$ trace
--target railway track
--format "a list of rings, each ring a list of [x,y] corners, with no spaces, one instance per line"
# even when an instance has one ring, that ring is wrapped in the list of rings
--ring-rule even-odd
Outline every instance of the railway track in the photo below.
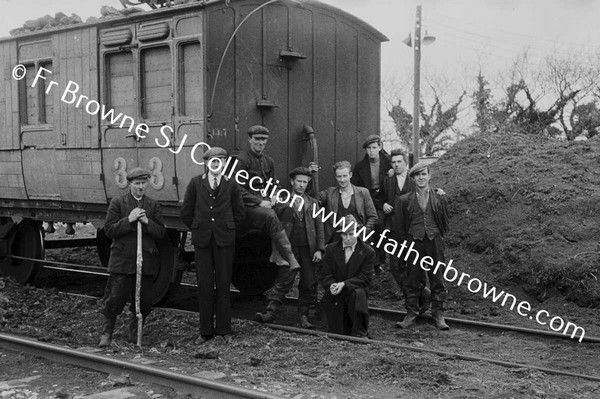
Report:
[[[445,319],[454,326],[458,326],[462,328],[483,329],[491,330],[501,332],[512,332],[541,337],[546,338],[553,338],[565,340],[572,340],[569,336],[557,332],[496,323],[492,323],[446,316]],[[70,272],[107,277],[108,273],[101,266],[92,266],[55,261],[45,260],[41,261],[36,259],[18,256],[8,256],[17,259],[36,261],[41,262],[45,264],[44,268],[64,272]],[[401,320],[406,314],[405,312],[396,310],[376,307],[369,307],[370,314],[380,315],[388,317],[392,317],[397,320]],[[179,296],[185,297],[194,298],[196,294],[196,286],[182,283],[178,289],[190,292]],[[600,343],[600,337],[584,336],[581,342],[590,343]],[[295,306],[297,302],[297,298],[291,297],[286,297],[286,304]],[[420,319],[431,320],[431,316],[423,315]],[[232,292],[239,294],[236,290]],[[194,301],[193,308],[196,306]]]
[[[222,383],[158,368],[88,352],[50,344],[6,334],[0,334],[0,347],[6,350],[26,353],[30,355],[41,357],[56,362],[65,363],[108,374],[120,375],[125,372],[136,382],[151,383],[162,385],[173,389],[178,392],[190,394],[194,397],[202,397],[222,399],[238,399],[242,398],[263,399],[280,399],[280,396],[270,394],[237,386]]]
[[[248,354],[248,342],[252,342],[254,347],[279,343],[285,347],[302,342],[329,348],[347,348],[349,358],[355,359],[351,353],[369,352],[374,351],[390,361],[399,360],[403,365],[405,361],[410,364],[414,361],[439,363],[442,369],[469,369],[490,370],[516,376],[524,373],[537,372],[557,377],[546,377],[550,381],[576,381],[581,378],[582,384],[598,384],[600,377],[595,362],[598,347],[592,343],[562,343],[553,337],[544,336],[540,340],[530,333],[524,334],[520,331],[511,331],[507,334],[500,333],[488,334],[481,333],[482,329],[490,330],[490,328],[471,325],[464,329],[459,325],[448,333],[440,333],[428,325],[422,324],[416,329],[397,331],[389,321],[390,317],[397,318],[402,312],[373,308],[373,314],[381,317],[372,317],[372,328],[374,339],[364,339],[325,333],[321,331],[305,330],[290,326],[294,321],[287,316],[296,312],[292,306],[282,307],[282,325],[260,325],[248,321],[254,314],[250,309],[264,306],[262,301],[236,301],[237,314],[234,322],[240,330],[240,336],[235,338],[237,355],[235,363],[248,362],[247,356],[256,356],[252,350]],[[161,317],[154,321],[155,327],[151,326],[149,332],[156,335],[158,325],[162,326],[160,331],[173,320],[186,320],[183,325],[189,325],[189,321],[197,317],[195,296],[192,301],[193,311],[188,311],[163,307]],[[182,334],[178,334],[174,345],[196,351],[200,348],[182,343]],[[182,365],[177,357],[164,359],[177,367]],[[223,351],[226,360],[227,347],[221,342],[216,345]],[[196,286],[183,286],[182,290],[190,290],[195,294]],[[285,357],[293,363],[287,363],[293,369],[297,368],[292,357]],[[252,375],[259,369],[249,369],[242,375]],[[493,325],[492,330],[503,332],[502,326]],[[57,281],[62,280],[62,273],[51,278]],[[155,338],[153,345],[161,345],[163,338],[157,342]],[[121,346],[120,337],[116,337],[117,347]],[[83,341],[94,345],[95,339]],[[289,298],[290,305],[294,303],[294,298]],[[341,342],[334,345],[326,342]],[[62,341],[70,345],[71,340]],[[325,329],[322,322],[319,329]],[[250,330],[255,335],[247,335]],[[592,336],[590,342],[596,341]]]

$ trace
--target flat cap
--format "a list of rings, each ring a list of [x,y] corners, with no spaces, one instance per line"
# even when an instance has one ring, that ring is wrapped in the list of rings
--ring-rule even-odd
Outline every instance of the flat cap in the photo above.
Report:
[[[428,168],[428,164],[422,161],[420,161],[412,167],[409,171],[408,175],[411,176],[427,168]]]
[[[132,181],[136,179],[149,179],[151,175],[150,171],[147,170],[140,167],[136,167],[129,171],[127,175],[127,179],[128,181]]]
[[[251,137],[256,134],[260,134],[267,135],[267,137],[270,133],[268,129],[264,126],[258,125],[256,125],[249,128],[247,134]]]
[[[336,231],[336,233],[347,233],[350,231],[355,231],[353,227],[354,226],[358,227],[358,223],[356,219],[353,215],[346,215],[344,218],[345,220]],[[342,227],[346,227],[345,229]]]
[[[308,168],[304,167],[295,167],[289,174],[289,176],[292,180],[295,176],[300,175],[304,175],[310,177],[312,177],[312,173],[311,172]]]
[[[227,158],[228,155],[226,150],[220,147],[211,147],[210,149],[206,151],[203,155],[203,159],[206,160],[217,157],[218,158]]]
[[[380,136],[376,135],[372,134],[374,135],[369,135],[363,144],[363,146],[361,147],[365,148],[372,143],[374,143],[376,142],[380,144],[382,143],[381,140]]]

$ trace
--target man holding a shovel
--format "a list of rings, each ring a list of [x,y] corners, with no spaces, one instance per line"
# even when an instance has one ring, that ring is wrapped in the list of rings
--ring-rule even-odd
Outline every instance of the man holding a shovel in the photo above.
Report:
[[[106,347],[110,345],[117,317],[122,311],[128,299],[131,299],[131,317],[129,327],[129,341],[141,343],[138,339],[138,321],[136,317],[136,302],[139,302],[139,312],[144,320],[150,312],[152,303],[152,288],[153,280],[160,267],[160,260],[157,242],[163,238],[166,231],[159,203],[145,195],[146,188],[151,174],[146,170],[138,167],[131,170],[128,174],[129,190],[124,194],[111,200],[104,227],[107,237],[113,240],[108,268],[109,274],[109,291],[102,314],[104,318],[102,335],[99,346]],[[139,251],[142,255],[141,285],[136,296],[136,266]],[[138,240],[138,230],[141,226],[141,240]],[[141,251],[137,250],[141,243]]]

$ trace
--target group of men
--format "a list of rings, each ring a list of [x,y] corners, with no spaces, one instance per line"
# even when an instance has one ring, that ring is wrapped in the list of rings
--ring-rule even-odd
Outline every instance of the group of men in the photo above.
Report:
[[[354,233],[362,228],[379,234],[387,228],[398,242],[412,243],[421,256],[431,256],[435,262],[444,262],[443,236],[449,226],[444,194],[429,188],[429,167],[420,162],[408,170],[405,155],[399,150],[393,150],[390,157],[384,150],[379,136],[370,135],[363,145],[367,154],[353,169],[348,161],[339,161],[333,166],[337,184],[309,197],[306,192],[313,174],[321,168],[316,164],[295,168],[289,173],[291,192],[287,202],[268,194],[264,183],[275,180],[275,161],[264,152],[270,133],[265,126],[253,126],[248,131],[249,149],[237,156],[238,169],[245,171],[245,182],[227,178],[223,170],[228,154],[223,148],[213,147],[204,154],[206,173],[193,178],[187,187],[181,209],[181,219],[192,232],[199,297],[200,334],[197,343],[207,342],[216,335],[227,336],[232,334],[229,294],[236,235],[240,229],[258,229],[268,234],[272,241],[272,261],[279,265],[275,283],[268,295],[268,304],[265,310],[256,314],[256,320],[263,323],[274,321],[286,295],[292,288],[299,272],[298,303],[299,325],[304,328],[314,328],[309,319],[309,307],[317,301],[317,286],[319,281],[325,292],[322,301],[330,332],[364,337],[368,336],[368,295],[374,273],[383,271],[388,254],[372,242],[362,242]],[[143,271],[140,308],[143,319],[150,313],[152,279],[157,272],[159,260],[156,242],[164,236],[165,230],[159,204],[144,194],[150,172],[136,167],[128,175],[130,190],[123,195],[112,199],[104,228],[107,236],[113,240],[109,265],[111,283],[103,311],[104,323],[100,346],[110,345],[116,318],[135,291],[135,246],[138,224],[143,228]],[[409,328],[428,306],[422,302],[431,289],[433,323],[440,329],[448,329],[442,313],[446,292],[441,272],[427,274],[419,266],[389,254],[390,271],[404,293],[407,315],[398,327]],[[134,341],[137,329],[136,306],[131,300],[130,340]]]

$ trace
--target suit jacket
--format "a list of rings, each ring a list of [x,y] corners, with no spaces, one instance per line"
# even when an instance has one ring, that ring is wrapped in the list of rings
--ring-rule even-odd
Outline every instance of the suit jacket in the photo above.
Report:
[[[350,182],[356,186],[367,188],[370,191],[374,204],[377,209],[382,209],[384,203],[386,199],[384,191],[384,179],[388,176],[388,172],[391,168],[391,161],[389,156],[383,149],[380,153],[379,178],[379,189],[376,191],[372,189],[372,182],[369,157],[366,154],[363,159],[356,164],[353,171],[353,175]]]
[[[112,239],[110,258],[108,268],[108,272],[131,274],[136,273],[137,245],[137,221],[131,224],[128,219],[129,215],[134,208],[138,207],[138,203],[129,190],[127,193],[111,200],[104,226],[106,236]],[[161,208],[158,202],[144,195],[140,203],[140,208],[145,209],[148,220],[148,225],[142,224],[143,275],[156,275],[160,267],[160,260],[157,242],[164,237],[166,230],[162,216]]]
[[[313,206],[315,213],[319,208],[317,200],[306,195],[303,195],[304,203],[302,211],[305,222],[310,254],[312,255],[318,250],[324,251],[325,247],[324,223],[320,217],[313,217]],[[277,204],[274,209],[285,230],[287,236],[290,237],[293,226],[295,215],[295,206],[291,207],[287,204]]]
[[[206,174],[193,177],[186,189],[180,215],[183,222],[192,232],[192,244],[202,247],[208,246],[211,238],[214,234],[216,244],[221,247],[235,245],[236,230],[242,227],[245,216],[245,210],[240,186],[233,180],[228,180],[223,175],[215,197]]]
[[[321,275],[321,284],[325,290],[323,302],[328,303],[336,302],[336,296],[332,295],[330,291],[331,284],[338,282],[345,282],[344,290],[337,296],[344,295],[349,295],[352,291],[356,291],[357,297],[356,310],[361,313],[367,313],[368,307],[367,299],[372,278],[374,271],[374,266],[376,258],[375,252],[372,248],[358,240],[354,251],[347,264],[345,264],[345,256],[343,246],[341,241],[337,241],[326,246]]]
[[[366,226],[369,231],[373,229],[376,225],[378,220],[377,216],[377,212],[368,190],[365,188],[351,185],[354,192],[356,206],[359,217],[358,222],[362,225]],[[339,187],[330,187],[318,193],[317,198],[320,205],[325,207],[325,214],[333,213],[337,215],[338,211],[338,206],[340,198],[340,191]],[[329,242],[334,233],[333,220],[332,216],[325,222],[325,242]]]
[[[419,206],[416,191],[412,191],[397,198],[395,205],[395,213],[393,217],[392,230],[393,235],[401,242],[408,238],[408,233],[412,220],[414,210]],[[445,198],[436,194],[434,189],[430,187],[429,200],[432,208],[434,219],[442,237],[443,237],[449,228],[449,221],[447,209],[447,202]]]
[[[395,202],[398,197],[407,193],[415,189],[415,185],[413,179],[408,176],[408,170],[407,172],[405,181],[401,190],[397,183],[397,176],[386,176],[383,187],[385,192],[385,203],[391,206],[394,206]]]

